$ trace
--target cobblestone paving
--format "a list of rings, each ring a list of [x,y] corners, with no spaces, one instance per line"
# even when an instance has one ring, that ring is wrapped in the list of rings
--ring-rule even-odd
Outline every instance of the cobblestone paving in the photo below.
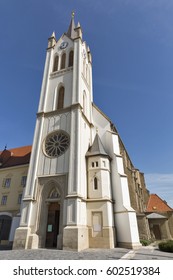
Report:
[[[168,253],[159,251],[157,246],[146,246],[148,247],[143,247],[137,250],[131,250],[122,248],[106,249],[89,249],[79,252],[70,251],[56,250],[48,249],[26,250],[0,250],[0,260],[120,260],[118,259],[127,260],[173,260],[173,253]]]
[[[97,249],[90,249],[79,252],[70,251],[54,250],[48,249],[26,250],[16,250],[0,251],[0,260],[31,260],[110,260],[119,259],[130,250],[127,249],[117,248],[113,249],[103,249],[105,250]]]

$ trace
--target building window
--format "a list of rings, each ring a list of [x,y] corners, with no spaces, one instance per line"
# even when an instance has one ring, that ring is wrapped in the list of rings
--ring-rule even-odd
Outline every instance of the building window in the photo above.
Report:
[[[27,186],[26,185],[27,176],[22,176],[21,182],[21,186],[23,187]]]
[[[6,205],[7,203],[7,195],[3,195],[5,196],[2,196],[1,205]]]
[[[59,89],[58,98],[58,104],[57,109],[62,109],[64,106],[64,87],[62,87]]]
[[[21,204],[22,198],[22,194],[19,194],[18,197],[18,204]]]
[[[106,167],[106,163],[107,162],[103,161],[103,167]]]
[[[92,162],[91,165],[93,168],[96,167],[100,166],[99,165],[97,160],[96,162]]]
[[[69,67],[73,66],[73,51],[70,51],[69,56],[69,66],[68,64]]]
[[[54,60],[53,71],[53,72],[58,71],[58,67],[59,57],[57,55]]]
[[[65,69],[66,56],[65,52],[62,56],[61,61],[61,69]]]
[[[94,181],[94,190],[97,190],[98,188],[98,180],[95,176]]]
[[[3,187],[6,188],[10,188],[11,180],[11,178],[6,178],[3,183]]]

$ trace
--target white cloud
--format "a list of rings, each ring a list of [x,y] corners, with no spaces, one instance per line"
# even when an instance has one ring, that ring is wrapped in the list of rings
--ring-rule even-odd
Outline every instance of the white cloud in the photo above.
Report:
[[[173,174],[164,174],[156,173],[152,173],[150,174],[145,174],[145,179],[147,188],[150,192],[158,195],[164,200],[168,203],[169,206],[173,208]]]

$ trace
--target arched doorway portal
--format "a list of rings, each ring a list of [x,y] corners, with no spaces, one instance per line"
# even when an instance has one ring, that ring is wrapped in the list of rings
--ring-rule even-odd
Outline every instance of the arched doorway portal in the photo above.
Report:
[[[57,176],[55,177],[47,177],[39,179],[39,184],[40,190],[38,200],[37,221],[35,227],[35,232],[38,237],[38,248],[52,248],[63,249],[63,218],[64,198],[64,194],[66,183],[66,176]]]
[[[60,214],[60,204],[57,202],[53,202],[48,205],[48,216],[47,221],[46,238],[46,242],[45,247],[48,248],[57,248],[57,240],[59,232]]]

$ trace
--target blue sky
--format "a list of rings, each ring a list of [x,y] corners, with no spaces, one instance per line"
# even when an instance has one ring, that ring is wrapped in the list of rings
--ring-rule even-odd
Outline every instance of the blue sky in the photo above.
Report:
[[[38,105],[48,37],[55,31],[57,39],[67,30],[70,22],[72,9],[75,11],[75,22],[80,22],[83,30],[83,36],[91,50],[93,58],[93,78],[94,102],[109,116],[116,126],[131,158],[135,166],[145,173],[146,183],[151,193],[157,193],[173,207],[173,127],[172,123],[173,117],[173,33],[172,29],[173,23],[173,0],[167,0],[89,0],[12,0],[0,0],[0,97],[0,127],[1,131],[0,144],[0,151],[5,145],[9,148],[32,144],[32,142]]]

